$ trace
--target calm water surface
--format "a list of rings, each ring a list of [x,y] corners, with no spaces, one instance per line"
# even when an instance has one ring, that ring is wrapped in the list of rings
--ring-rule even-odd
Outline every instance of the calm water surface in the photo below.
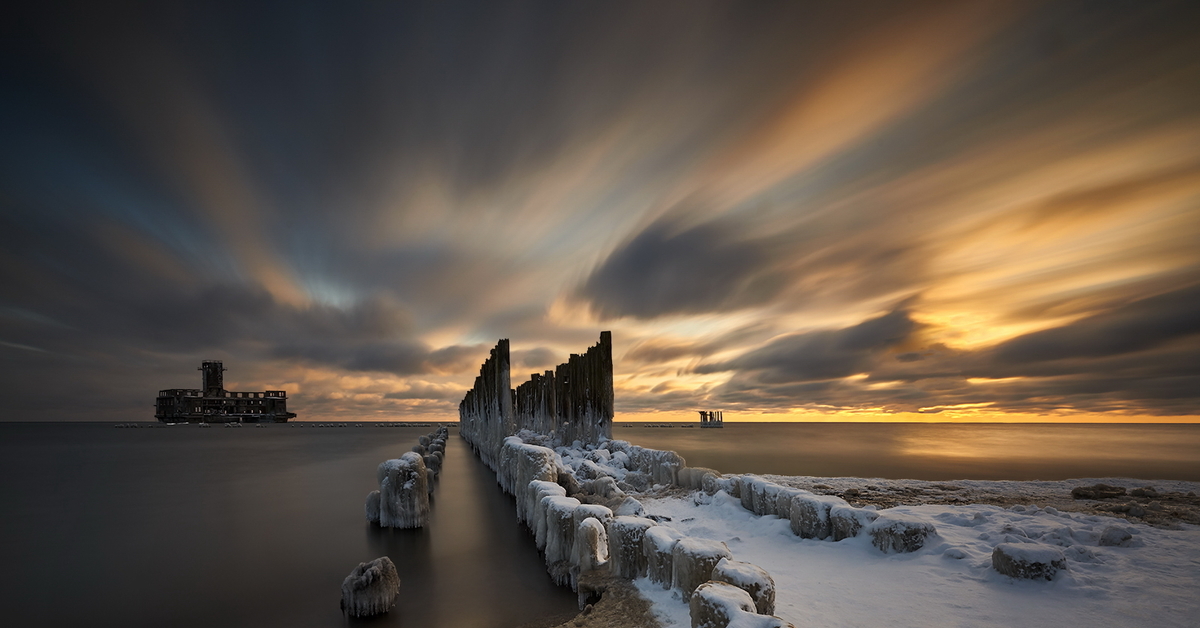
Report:
[[[446,467],[435,495],[430,526],[423,530],[383,530],[367,525],[362,510],[366,494],[377,487],[374,473],[379,462],[407,451],[428,428],[322,428],[273,425],[263,429],[183,426],[152,429],[115,429],[109,424],[0,424],[0,606],[0,624],[11,626],[291,627],[344,625],[501,628],[558,623],[576,614],[575,594],[550,582],[531,538],[516,522],[513,504],[452,428],[447,445]],[[339,610],[341,580],[360,562],[387,554],[397,564],[402,582],[398,607],[379,620],[350,622]]]
[[[645,427],[618,423],[614,428],[614,437],[648,447],[674,450],[684,456],[689,466],[709,467],[725,473],[762,473],[766,474],[936,480],[1055,480],[1096,477],[1128,477],[1144,479],[1200,481],[1200,425],[1028,424],[751,423],[727,423],[719,429]]]

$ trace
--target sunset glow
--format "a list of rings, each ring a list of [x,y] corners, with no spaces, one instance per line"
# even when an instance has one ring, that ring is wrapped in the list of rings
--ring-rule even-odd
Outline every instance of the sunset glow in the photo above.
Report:
[[[617,421],[696,421],[696,409],[721,409],[728,421],[1190,422],[1200,421],[1200,44],[1195,3],[886,2],[859,4],[656,3],[550,5],[540,12],[495,2],[457,11],[449,4],[370,3],[280,14],[212,7],[118,11],[83,3],[70,13],[30,9],[4,24],[0,204],[0,353],[11,420],[147,419],[157,389],[195,386],[200,359],[224,360],[230,390],[286,389],[299,420],[457,420],[457,406],[496,339],[512,339],[514,386],[613,331]]]

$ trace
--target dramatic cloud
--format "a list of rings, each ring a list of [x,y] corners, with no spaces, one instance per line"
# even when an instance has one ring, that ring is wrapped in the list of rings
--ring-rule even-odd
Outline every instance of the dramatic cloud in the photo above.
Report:
[[[455,418],[457,401],[497,338],[511,339],[514,379],[556,365],[612,329],[619,412],[688,419],[696,409],[724,409],[728,418],[1114,420],[1196,416],[1200,403],[1200,272],[1200,68],[1200,4],[1183,2],[977,2],[735,3],[702,1],[529,4],[489,2],[365,3],[264,10],[255,4],[171,3],[140,7],[90,3],[23,3],[0,19],[0,384],[9,419],[144,419],[156,389],[194,385],[200,359],[223,359],[231,387],[286,389],[301,419]]]

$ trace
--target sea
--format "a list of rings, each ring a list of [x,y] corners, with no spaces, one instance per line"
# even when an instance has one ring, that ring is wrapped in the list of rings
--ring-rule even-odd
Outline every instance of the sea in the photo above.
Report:
[[[537,628],[562,623],[577,613],[576,595],[550,582],[531,535],[516,522],[513,502],[453,429],[427,529],[386,531],[364,521],[365,495],[377,487],[375,471],[381,461],[401,455],[433,427],[381,427],[377,425],[296,423],[239,428],[145,425],[115,429],[111,423],[0,423],[0,623],[7,626],[238,627],[419,626],[423,628]],[[642,446],[679,451],[690,464],[726,472],[891,478],[1049,480],[1097,477],[1127,477],[1200,481],[1200,425],[862,424],[728,423],[722,429],[616,423],[613,436]],[[396,608],[380,618],[353,621],[339,610],[341,580],[359,563],[387,554],[396,563],[403,584]]]

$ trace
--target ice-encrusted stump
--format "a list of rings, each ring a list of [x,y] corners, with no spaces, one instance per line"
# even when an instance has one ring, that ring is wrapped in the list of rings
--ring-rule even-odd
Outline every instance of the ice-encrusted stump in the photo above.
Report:
[[[665,589],[670,589],[673,581],[673,551],[674,547],[682,535],[672,528],[660,525],[647,529],[643,537],[643,548],[646,561],[647,576],[651,581],[659,584]]]
[[[543,551],[546,549],[549,537],[548,528],[549,517],[548,512],[549,504],[548,499],[556,497],[566,497],[565,492],[559,486],[560,492],[547,488],[544,493],[539,491],[540,498],[532,516],[530,526],[534,533],[535,537],[535,543],[538,549]]]
[[[790,511],[791,528],[793,533],[802,538],[826,539],[832,535],[830,516],[830,509],[834,506],[847,505],[845,501],[838,497],[832,496],[811,494],[793,496]]]
[[[604,565],[608,560],[608,540],[605,526],[598,519],[588,517],[580,522],[575,532],[574,554],[570,571],[571,575],[572,587],[577,589],[580,578]]]
[[[727,628],[738,613],[755,613],[755,604],[749,594],[742,589],[723,582],[706,582],[697,587],[689,602],[691,624],[691,628]]]
[[[740,480],[740,500],[743,508],[751,512],[755,512],[755,508],[754,501],[756,496],[756,492],[754,486],[760,478],[756,476],[747,474],[742,476]]]
[[[779,486],[777,491],[774,514],[781,519],[790,521],[791,517],[792,501],[794,497],[813,494],[808,491],[801,489],[783,486]]]
[[[758,614],[769,615],[774,614],[776,592],[775,583],[769,574],[761,568],[750,563],[732,560],[727,558],[722,558],[714,567],[711,576],[711,580],[730,584],[746,591],[754,602],[754,609]]]
[[[416,528],[423,527],[427,521],[429,510],[429,497],[427,473],[421,455],[409,451],[397,459],[388,460],[380,464],[378,471],[380,486],[380,515],[379,522],[382,527],[405,528]]]
[[[646,518],[630,516],[617,516],[609,523],[608,534],[610,571],[614,576],[627,579],[634,579],[646,574],[646,559],[643,545],[646,531],[657,525],[654,521]]]
[[[535,539],[538,535],[539,516],[545,516],[539,513],[542,498],[550,496],[566,496],[566,490],[556,483],[550,481],[536,480],[531,482],[526,486],[524,495],[519,497],[517,510],[518,520],[525,522],[535,534]]]
[[[869,524],[868,529],[871,536],[873,545],[885,553],[903,553],[917,551],[925,545],[929,538],[937,535],[936,527],[932,524],[900,513],[883,512],[874,522]]]
[[[341,608],[352,617],[367,617],[385,613],[392,607],[399,592],[400,581],[394,563],[386,556],[359,564],[343,581]]]
[[[704,480],[705,476],[719,477],[720,473],[712,469],[700,467],[685,467],[678,470],[677,477],[679,484],[684,488],[695,490],[700,490],[704,489]]]
[[[511,436],[504,439],[498,455],[496,469],[499,483],[506,492],[516,496],[531,481],[537,480],[546,481],[556,481],[559,471],[555,452],[549,448],[524,443],[519,437]]]
[[[613,517],[612,511],[605,506],[593,504],[581,504],[572,510],[573,525],[576,533],[578,532],[582,523],[589,518],[597,520],[600,524],[601,529],[605,529]],[[576,569],[579,565],[576,560],[584,551],[578,546],[591,542],[574,534],[569,557],[571,561],[573,576]],[[604,551],[607,555],[607,539],[605,539]]]
[[[545,560],[553,578],[557,584],[563,585],[569,583],[569,563],[573,549],[575,528],[574,511],[581,503],[576,499],[569,497],[544,497],[546,516],[546,539]]]
[[[378,524],[380,520],[380,491],[376,490],[368,494],[365,506],[365,513],[366,517],[369,522]]]
[[[684,458],[674,451],[649,449],[638,446],[630,446],[625,452],[629,457],[633,469],[649,475],[653,483],[671,486],[678,484],[678,471],[687,466]]]
[[[1054,576],[1059,570],[1066,569],[1066,559],[1061,549],[1055,546],[1039,543],[1001,543],[994,548],[992,555],[992,566],[999,573],[1015,578],[1052,580]]]
[[[679,590],[686,600],[699,585],[711,579],[712,572],[716,564],[723,558],[732,558],[732,554],[724,542],[690,537],[684,537],[679,540],[672,549],[672,588]]]
[[[745,591],[723,582],[711,581],[700,585],[693,594],[689,603],[692,628],[794,628],[794,626],[778,617],[754,613],[754,603]]]
[[[857,536],[862,530],[864,526],[874,521],[878,516],[877,511],[857,508],[845,504],[841,504],[830,507],[830,521],[831,537],[834,542]]]

